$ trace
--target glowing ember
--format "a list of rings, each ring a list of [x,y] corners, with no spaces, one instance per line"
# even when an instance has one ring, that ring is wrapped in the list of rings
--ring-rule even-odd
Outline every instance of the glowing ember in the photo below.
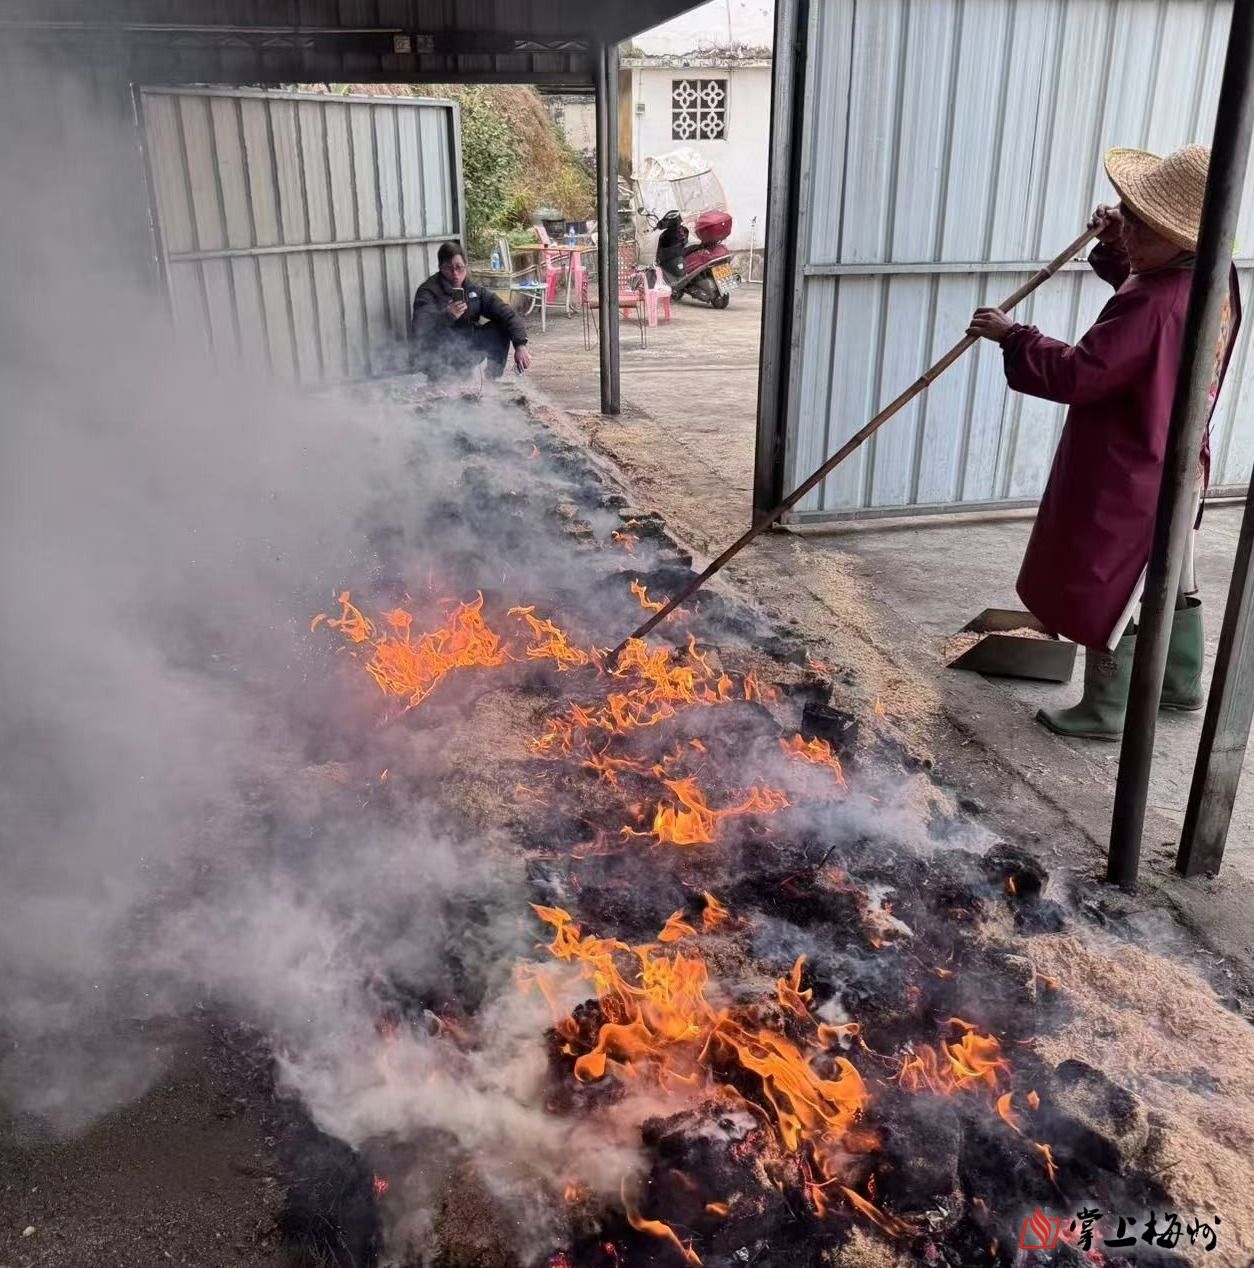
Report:
[[[848,785],[839,759],[833,751],[829,742],[819,737],[806,741],[800,734],[796,734],[788,740],[780,739],[780,746],[787,755],[795,759],[826,767],[831,770],[839,786],[843,789],[847,789]]]
[[[372,1180],[373,1191],[377,1197],[381,1197],[389,1191],[390,1185],[389,1181],[381,1176],[375,1175]]]

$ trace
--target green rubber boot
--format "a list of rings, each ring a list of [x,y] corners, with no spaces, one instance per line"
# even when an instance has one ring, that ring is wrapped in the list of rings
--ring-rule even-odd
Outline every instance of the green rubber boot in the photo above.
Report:
[[[1205,693],[1201,684],[1205,644],[1201,600],[1188,599],[1186,608],[1174,611],[1160,708],[1181,711],[1197,711],[1205,704]]]
[[[1117,741],[1122,735],[1129,691],[1135,639],[1135,634],[1122,636],[1113,653],[1108,654],[1086,651],[1083,698],[1075,706],[1056,710],[1040,709],[1036,719],[1056,734],[1070,737]]]

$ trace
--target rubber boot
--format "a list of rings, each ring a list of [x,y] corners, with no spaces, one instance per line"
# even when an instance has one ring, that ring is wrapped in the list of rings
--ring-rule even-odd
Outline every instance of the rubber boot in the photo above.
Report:
[[[1197,711],[1205,704],[1205,693],[1201,684],[1205,644],[1201,600],[1187,599],[1187,607],[1174,611],[1160,708],[1181,711]]]
[[[1113,653],[1106,654],[1086,649],[1085,662],[1084,692],[1080,703],[1058,710],[1042,709],[1037,713],[1037,720],[1055,733],[1070,737],[1117,741],[1122,735],[1130,684],[1135,635],[1124,634]]]

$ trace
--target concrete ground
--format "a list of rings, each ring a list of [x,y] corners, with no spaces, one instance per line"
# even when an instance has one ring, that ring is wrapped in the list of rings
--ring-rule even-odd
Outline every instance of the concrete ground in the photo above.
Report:
[[[1061,865],[1095,883],[1103,868],[1119,746],[1061,740],[1033,722],[1039,704],[1078,699],[1082,658],[1072,685],[1052,688],[944,669],[940,643],[985,607],[1018,607],[1013,584],[1031,523],[1025,517],[980,521],[922,520],[770,534],[753,545],[726,569],[726,581],[748,587],[770,616],[805,627],[822,657],[847,670],[844,681],[885,706],[888,724],[995,830],[1024,834]],[[758,288],[740,288],[723,313],[687,303],[675,305],[673,320],[648,331],[648,347],[641,348],[635,325],[624,321],[621,344],[623,412],[617,419],[600,416],[596,347],[584,349],[581,318],[551,317],[547,335],[534,331],[529,392],[571,413],[593,448],[613,462],[631,482],[641,507],[659,510],[696,553],[711,556],[741,533],[749,521],[761,304]],[[1254,924],[1247,919],[1254,896],[1254,778],[1245,777],[1220,878],[1183,881],[1170,870],[1189,786],[1201,715],[1161,717],[1142,864],[1143,893],[1173,909],[1217,948],[1254,968]],[[1198,564],[1207,608],[1209,656],[1213,657],[1240,517],[1239,508],[1209,510]]]
[[[1031,528],[1031,519],[1020,518],[981,523],[909,525],[843,531],[828,539],[859,558],[878,593],[905,619],[911,620],[936,647],[985,607],[1023,609],[1013,587]],[[1160,714],[1149,803],[1167,818],[1181,825],[1188,798],[1203,714]],[[1242,514],[1242,507],[1227,505],[1208,509],[1196,557],[1206,619],[1208,680],[1214,658]],[[1254,877],[1254,753],[1247,749],[1242,779],[1225,856],[1225,866]],[[1080,652],[1072,684],[1058,685],[999,678],[995,684],[1017,705],[1034,714],[1039,707],[1070,703],[1079,697],[1084,655]],[[1104,781],[1113,786],[1118,770],[1119,745],[1055,739],[1093,762]]]

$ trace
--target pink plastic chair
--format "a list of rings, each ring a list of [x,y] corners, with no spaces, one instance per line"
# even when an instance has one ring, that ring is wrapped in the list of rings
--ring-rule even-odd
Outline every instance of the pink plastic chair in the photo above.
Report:
[[[668,322],[671,320],[672,289],[662,280],[660,271],[655,271],[652,287],[648,283],[649,271],[644,271],[645,285],[644,296],[646,305],[648,326],[655,328],[658,324],[660,311],[662,315],[661,319]]]
[[[543,257],[545,269],[546,299],[549,304],[555,304],[560,283],[565,275],[568,253],[554,245],[547,231],[542,224],[535,224],[533,228],[543,248]]]

